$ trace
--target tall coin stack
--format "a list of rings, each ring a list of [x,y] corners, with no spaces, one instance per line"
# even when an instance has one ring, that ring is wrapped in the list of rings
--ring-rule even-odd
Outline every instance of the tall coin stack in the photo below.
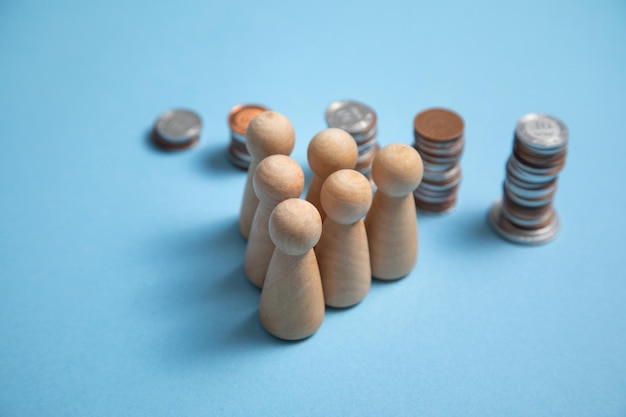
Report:
[[[540,244],[549,242],[557,235],[560,227],[557,214],[553,207],[553,201],[557,186],[558,174],[564,167],[567,150],[568,130],[564,123],[555,117],[543,114],[531,113],[520,118],[515,129],[513,152],[506,165],[506,176],[503,187],[504,191],[503,198],[495,201],[491,208],[489,216],[492,226],[503,237],[516,243],[529,244]]]
[[[257,115],[270,109],[262,105],[250,104],[239,104],[231,109],[228,116],[228,122],[231,134],[231,141],[228,150],[229,160],[237,167],[243,170],[247,170],[250,164],[251,158],[246,146],[246,132],[249,122]]]
[[[340,100],[332,103],[328,106],[325,112],[325,119],[328,127],[343,129],[349,133],[356,141],[358,148],[358,157],[355,169],[364,175],[369,178],[371,173],[371,166],[378,147],[376,139],[377,135],[377,116],[374,110],[370,107],[362,103],[352,100]]]
[[[450,211],[454,208],[457,200],[457,192],[461,179],[460,160],[464,144],[464,123],[462,118],[456,113],[450,110],[439,108],[431,108],[418,113],[414,120],[414,147],[421,155],[424,167],[423,179],[420,185],[414,192],[416,207],[422,211],[433,213],[442,213]]]

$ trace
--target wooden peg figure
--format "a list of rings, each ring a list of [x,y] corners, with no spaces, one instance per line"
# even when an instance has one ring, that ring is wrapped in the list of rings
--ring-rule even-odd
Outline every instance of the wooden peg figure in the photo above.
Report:
[[[239,228],[244,238],[248,239],[254,215],[258,204],[258,200],[254,192],[252,183],[255,170],[260,161],[268,156],[276,154],[290,155],[295,145],[295,132],[289,119],[280,113],[272,111],[268,111],[259,114],[252,119],[246,131],[246,146],[251,157],[249,168],[240,211]]]
[[[356,165],[358,157],[358,147],[353,137],[344,130],[336,128],[329,128],[321,131],[315,135],[309,144],[307,154],[308,162],[313,174],[305,199],[312,203],[320,212],[323,221],[326,216],[320,198],[320,192],[324,181],[329,175],[338,170],[343,169],[354,169]]]
[[[418,244],[417,221],[415,203],[412,193],[420,184],[423,174],[423,165],[421,157],[413,147],[402,144],[391,144],[381,149],[375,157],[372,167],[372,177],[378,188],[369,212],[366,217],[365,224],[369,242],[372,273],[374,277],[385,280],[392,280],[400,278],[408,274],[414,266],[417,260]]]
[[[351,169],[344,169],[332,173],[323,184],[321,192],[321,202],[327,214],[327,218],[323,221],[322,236],[315,249],[321,274],[325,303],[333,307],[348,307],[359,303],[367,294],[371,285],[371,271],[368,242],[363,218],[371,206],[372,200],[372,190],[370,182],[363,174]]]
[[[261,161],[257,167],[253,179],[253,188],[259,201],[250,232],[244,260],[244,269],[248,278],[255,286],[262,288],[268,266],[274,250],[274,244],[271,239],[268,230],[269,219],[272,211],[278,203],[289,198],[296,198],[300,196],[304,187],[304,174],[302,169],[296,161],[286,155],[271,155]]]
[[[267,331],[278,338],[289,340],[299,340],[312,335],[322,324],[325,311],[323,291],[317,260],[313,248],[319,240],[322,229],[322,223],[318,210],[306,200],[298,199],[288,199],[278,204],[270,216],[269,233],[276,247],[269,266],[261,295],[259,310],[260,321]]]

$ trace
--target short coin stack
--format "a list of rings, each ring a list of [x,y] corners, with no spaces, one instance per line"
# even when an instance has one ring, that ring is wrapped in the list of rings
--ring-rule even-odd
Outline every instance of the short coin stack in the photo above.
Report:
[[[513,242],[527,244],[538,244],[545,243],[555,238],[559,230],[559,220],[552,203],[557,187],[558,174],[564,166],[567,151],[568,135],[567,127],[557,118],[543,114],[532,113],[524,116],[518,121],[515,132],[513,151],[507,163],[503,198],[495,201],[490,211],[490,221],[495,230],[503,237]]]
[[[464,121],[456,112],[440,108],[431,108],[417,114],[414,120],[414,147],[420,154],[423,160],[424,172],[423,179],[420,185],[414,192],[416,207],[422,211],[434,213],[441,213],[451,211],[455,206],[457,199],[457,192],[461,179],[460,159],[464,144]]]
[[[371,173],[371,165],[378,148],[376,139],[377,135],[377,116],[374,110],[370,107],[362,103],[351,100],[340,100],[332,103],[328,106],[325,112],[325,117],[328,127],[342,129],[348,132],[356,141],[358,148],[358,157],[355,169],[364,175],[369,178]]]
[[[177,150],[190,148],[194,146],[199,142],[202,123],[200,116],[196,113],[190,110],[184,109],[173,109],[167,111],[160,115],[155,123],[151,136],[155,144],[161,148],[167,150]]]
[[[243,170],[247,170],[250,164],[251,157],[246,147],[246,131],[249,123],[257,114],[270,110],[266,107],[261,105],[251,104],[240,104],[231,109],[228,116],[228,122],[231,133],[231,141],[228,150],[229,160],[237,167]]]

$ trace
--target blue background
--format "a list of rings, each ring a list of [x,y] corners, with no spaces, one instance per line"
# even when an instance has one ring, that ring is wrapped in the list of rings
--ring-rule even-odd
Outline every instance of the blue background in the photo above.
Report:
[[[624,175],[626,88],[626,3],[622,0],[578,1],[386,1],[246,2],[54,1],[2,0],[0,12],[0,416],[184,416],[217,415],[626,416],[626,229]],[[458,111],[466,120],[466,148],[462,161],[464,175],[456,211],[446,216],[419,216],[420,260],[411,275],[395,283],[375,282],[368,297],[354,309],[328,311],[323,325],[313,337],[298,343],[285,343],[266,334],[256,319],[260,292],[247,282],[242,267],[245,244],[236,227],[245,174],[229,165],[225,152],[230,137],[225,116],[235,103],[260,102],[290,117],[298,134],[293,157],[304,166],[309,138],[324,127],[323,111],[330,102],[344,97],[369,103],[379,113],[379,144],[412,143],[412,118],[425,107],[444,106]],[[500,193],[515,124],[520,115],[534,111],[552,113],[566,122],[571,133],[567,166],[561,175],[555,204],[563,226],[556,241],[541,247],[516,246],[498,238],[486,223],[487,208]],[[151,146],[146,136],[159,112],[179,105],[197,110],[205,120],[201,142],[194,150],[164,154]]]

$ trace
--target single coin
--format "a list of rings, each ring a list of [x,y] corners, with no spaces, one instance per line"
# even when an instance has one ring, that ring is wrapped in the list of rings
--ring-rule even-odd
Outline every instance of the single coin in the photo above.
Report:
[[[414,123],[414,127],[415,133],[425,140],[435,142],[450,141],[459,138],[463,135],[464,123],[462,118],[456,113],[450,110],[441,108],[430,108],[419,113],[415,116]]]
[[[253,104],[240,104],[233,107],[230,111],[228,117],[228,123],[233,135],[233,139],[245,143],[245,137],[246,131],[251,120],[260,113],[271,110],[263,105]]]
[[[372,108],[362,103],[352,100],[340,100],[332,103],[328,106],[325,112],[325,118],[328,126],[342,129],[353,135],[357,135],[367,133],[376,126],[376,113]]]
[[[566,146],[568,141],[568,130],[564,123],[556,117],[544,114],[536,113],[530,113],[521,117],[517,123],[515,133],[515,137],[528,147],[539,150],[544,150],[556,148],[560,149]]]
[[[153,132],[153,138],[158,145],[167,149],[183,149],[192,147],[198,142],[202,125],[201,117],[196,113],[190,110],[182,109],[173,109],[165,112],[158,117]]]

